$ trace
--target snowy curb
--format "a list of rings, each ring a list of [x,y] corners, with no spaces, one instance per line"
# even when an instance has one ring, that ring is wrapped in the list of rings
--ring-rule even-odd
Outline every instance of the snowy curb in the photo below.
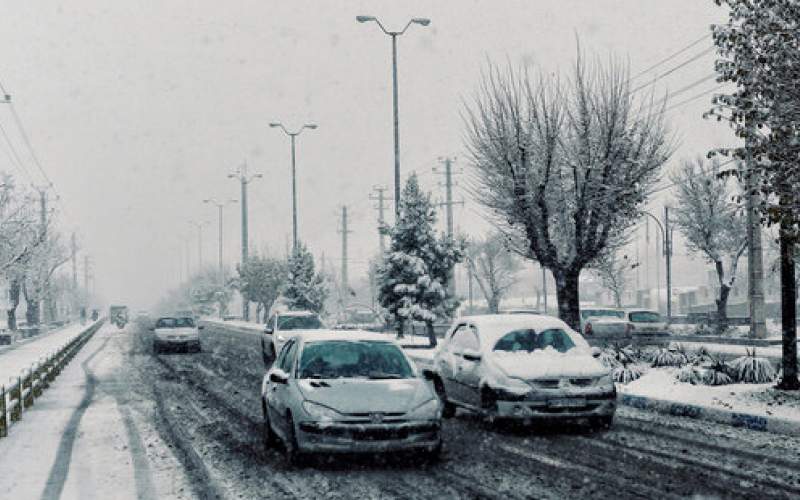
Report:
[[[676,416],[688,417],[695,419],[711,421],[737,427],[741,427],[754,430],[794,436],[800,436],[800,422],[790,420],[778,417],[750,414],[715,408],[711,408],[669,400],[630,394],[620,394],[617,401],[623,405],[644,410]]]

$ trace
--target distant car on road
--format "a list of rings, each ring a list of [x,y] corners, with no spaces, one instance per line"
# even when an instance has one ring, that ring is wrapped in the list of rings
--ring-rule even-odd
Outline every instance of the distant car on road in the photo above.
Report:
[[[623,340],[631,335],[633,326],[625,317],[625,313],[622,309],[597,307],[582,307],[580,311],[580,331],[587,339],[592,338],[606,340]]]
[[[154,332],[153,344],[154,352],[159,353],[169,348],[180,347],[193,350],[196,352],[201,352],[201,342],[199,332],[204,326],[197,326],[193,318],[189,317],[160,317],[150,330]]]
[[[276,357],[285,343],[291,338],[304,331],[324,329],[324,325],[318,314],[310,311],[284,311],[282,312],[276,312],[268,319],[264,329],[264,334],[261,339],[262,358],[267,367]]]
[[[544,315],[501,314],[464,317],[454,323],[436,354],[430,369],[436,391],[444,405],[444,417],[453,417],[457,406],[477,412],[490,420],[507,419],[530,421],[537,419],[587,419],[596,425],[607,427],[612,424],[616,408],[616,390],[609,370],[596,359],[600,350],[590,347],[583,337],[559,319]]]
[[[532,314],[539,315],[543,313],[536,309],[522,308],[516,308],[512,309],[501,310],[498,314]]]
[[[262,381],[263,438],[267,449],[281,441],[289,464],[299,464],[306,453],[417,451],[432,459],[437,458],[441,450],[441,405],[430,383],[419,375],[413,364],[395,341],[382,334],[360,331],[319,330],[315,332],[306,331],[287,340],[272,367]]]
[[[625,319],[632,324],[633,330],[633,334],[642,333],[669,333],[669,324],[665,318],[657,311],[646,309],[629,309],[625,311]]]

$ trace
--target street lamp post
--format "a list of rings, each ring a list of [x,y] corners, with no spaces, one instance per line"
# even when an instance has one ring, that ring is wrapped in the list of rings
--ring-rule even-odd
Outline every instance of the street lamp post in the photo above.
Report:
[[[206,221],[196,221],[190,220],[189,224],[196,228],[198,232],[198,239],[197,241],[198,245],[197,249],[198,255],[198,270],[202,271],[203,266],[202,241],[202,237],[203,227],[209,223]]]
[[[225,202],[219,202],[216,198],[203,199],[203,203],[215,205],[218,209],[218,280],[221,285],[223,282],[223,209],[226,204],[235,203],[239,201],[235,199],[230,199]]]
[[[429,26],[430,20],[426,18],[412,18],[401,31],[388,31],[376,17],[359,15],[355,19],[360,23],[364,23],[372,21],[376,23],[385,34],[391,37],[392,43],[392,71],[393,93],[393,123],[394,145],[394,178],[395,210],[396,218],[399,213],[400,193],[400,169],[399,146],[399,127],[398,104],[397,54],[397,37],[405,33],[411,24],[418,24],[422,26]]]
[[[293,254],[297,251],[298,245],[297,205],[296,172],[296,160],[295,147],[296,137],[305,129],[309,129],[313,130],[317,128],[317,124],[311,123],[305,124],[297,130],[293,132],[288,131],[281,122],[273,122],[268,125],[273,128],[280,128],[284,133],[290,137],[291,147],[291,163],[292,185],[292,220],[293,242]]]
[[[671,319],[671,268],[672,246],[672,239],[671,230],[669,227],[669,207],[665,207],[664,212],[664,224],[654,215],[646,211],[642,211],[642,214],[652,218],[656,223],[661,235],[662,246],[662,250],[665,257],[666,275],[667,286],[666,295],[667,319]],[[660,283],[657,283],[657,287],[660,287]]]
[[[242,240],[241,257],[242,266],[246,263],[248,258],[248,216],[247,193],[247,186],[253,179],[262,177],[262,174],[258,173],[248,176],[247,166],[244,162],[235,172],[228,174],[228,177],[238,179],[241,185],[241,236]],[[242,309],[244,321],[249,320],[249,302],[243,295],[243,309]]]

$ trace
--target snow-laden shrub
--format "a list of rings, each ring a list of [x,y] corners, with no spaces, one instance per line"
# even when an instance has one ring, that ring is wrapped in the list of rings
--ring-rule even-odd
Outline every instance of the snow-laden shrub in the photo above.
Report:
[[[627,364],[622,364],[616,367],[612,370],[612,377],[615,382],[625,384],[638,379],[644,374],[645,370],[642,366],[634,363],[625,363]]]
[[[680,369],[677,374],[676,377],[678,381],[695,385],[699,385],[704,383],[705,369],[693,364],[689,364]]]
[[[771,382],[776,379],[777,374],[770,361],[766,358],[756,356],[755,347],[751,351],[746,349],[746,355],[735,359],[730,364],[730,368],[732,376],[737,382],[746,383],[764,383]]]
[[[627,364],[635,363],[640,360],[635,350],[631,345],[623,346],[618,344],[606,347],[602,350],[599,358],[602,364],[607,367],[612,368]]]
[[[653,367],[681,367],[687,364],[689,360],[685,348],[680,344],[671,344],[671,346],[659,348],[653,356],[651,363]]]
[[[604,348],[601,352],[598,358],[603,365],[608,368],[613,368],[617,367],[621,365],[620,361],[616,358],[616,353],[612,350],[608,348]]]
[[[695,365],[700,365],[708,363],[711,363],[714,359],[712,355],[705,346],[701,346],[701,347],[694,351],[689,357],[690,362]]]
[[[733,383],[733,379],[731,375],[731,369],[730,365],[721,360],[717,359],[711,363],[711,366],[706,369],[703,379],[703,384],[708,385],[724,385]]]

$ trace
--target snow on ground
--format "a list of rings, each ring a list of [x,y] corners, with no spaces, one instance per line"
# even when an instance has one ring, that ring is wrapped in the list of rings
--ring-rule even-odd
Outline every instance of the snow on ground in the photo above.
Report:
[[[0,353],[0,385],[8,385],[10,377],[17,377],[23,369],[30,368],[32,364],[37,362],[42,358],[55,352],[90,327],[94,323],[88,323],[84,325],[76,324],[70,325],[59,330],[43,336],[12,349]]]
[[[718,386],[696,385],[680,382],[676,378],[678,368],[651,368],[641,378],[626,385],[617,384],[619,393],[655,398],[706,407],[764,416],[773,416],[800,422],[800,395],[789,391],[781,391],[774,389],[774,383],[760,384],[733,384]]]

